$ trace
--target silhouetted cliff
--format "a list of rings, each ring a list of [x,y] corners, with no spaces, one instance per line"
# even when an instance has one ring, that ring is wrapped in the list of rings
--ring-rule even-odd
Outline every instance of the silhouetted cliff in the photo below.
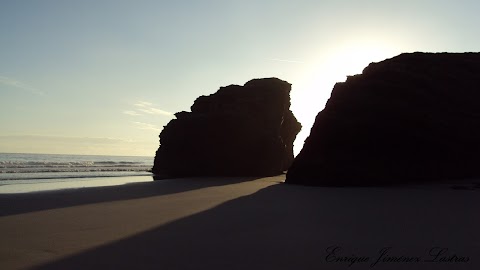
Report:
[[[176,118],[170,121],[164,128],[160,135],[160,146],[156,153],[153,170],[156,179],[184,177],[191,176],[263,176],[280,174],[288,168],[293,160],[293,143],[297,134],[302,127],[289,109],[291,85],[284,81],[274,78],[250,80],[244,86],[234,85],[222,87],[214,94],[197,98],[191,108],[191,112],[180,112],[175,114]]]
[[[407,53],[378,63],[373,63],[363,70],[363,74],[350,77],[343,83],[337,83],[324,110],[319,113],[302,150],[293,163],[287,174],[286,183],[313,185],[360,185],[385,184],[412,181],[433,181],[443,179],[454,179],[480,176],[480,53]]]

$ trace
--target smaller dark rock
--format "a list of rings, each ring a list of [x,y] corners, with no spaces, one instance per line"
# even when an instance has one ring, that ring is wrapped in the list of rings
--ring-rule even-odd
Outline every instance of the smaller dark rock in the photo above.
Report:
[[[176,118],[172,120],[165,126],[160,135],[160,146],[156,153],[153,170],[156,179],[172,178],[196,176],[262,176],[277,175],[288,169],[293,159],[293,143],[297,134],[302,127],[289,109],[291,85],[284,81],[274,78],[250,80],[244,86],[234,85],[222,87],[214,94],[197,98],[191,108],[191,112],[182,111],[175,114]]]

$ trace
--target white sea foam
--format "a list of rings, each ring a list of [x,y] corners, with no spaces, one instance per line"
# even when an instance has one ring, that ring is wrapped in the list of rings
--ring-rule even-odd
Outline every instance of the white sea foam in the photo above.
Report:
[[[153,157],[103,156],[71,155],[32,154],[16,154],[0,153],[0,186],[9,183],[5,181],[22,180],[55,179],[118,176],[149,175],[148,171],[150,170],[153,164]]]

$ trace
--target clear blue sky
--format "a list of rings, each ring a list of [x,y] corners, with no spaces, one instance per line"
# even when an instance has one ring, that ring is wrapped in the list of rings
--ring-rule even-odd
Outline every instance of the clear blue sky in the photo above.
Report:
[[[323,107],[335,82],[360,72],[368,63],[392,57],[402,52],[425,51],[433,52],[446,51],[454,52],[479,51],[480,1],[408,0],[399,1],[339,0],[326,1],[312,0],[173,1],[115,0],[0,0],[0,152],[24,152],[153,156],[158,146],[158,134],[175,112],[189,109],[196,97],[213,93],[221,86],[244,83],[252,78],[277,77],[292,83],[292,110],[304,126],[295,146],[296,153],[300,150],[304,139],[308,135],[315,116]]]

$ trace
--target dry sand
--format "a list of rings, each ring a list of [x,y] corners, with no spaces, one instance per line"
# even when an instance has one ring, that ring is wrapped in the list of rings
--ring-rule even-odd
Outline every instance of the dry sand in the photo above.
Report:
[[[265,178],[206,178],[169,180],[112,187],[92,188],[0,196],[1,209],[0,214],[0,269],[275,269],[480,269],[480,190],[473,180],[454,188],[451,184],[415,185],[396,187],[344,188],[307,187],[282,184],[284,176]]]

